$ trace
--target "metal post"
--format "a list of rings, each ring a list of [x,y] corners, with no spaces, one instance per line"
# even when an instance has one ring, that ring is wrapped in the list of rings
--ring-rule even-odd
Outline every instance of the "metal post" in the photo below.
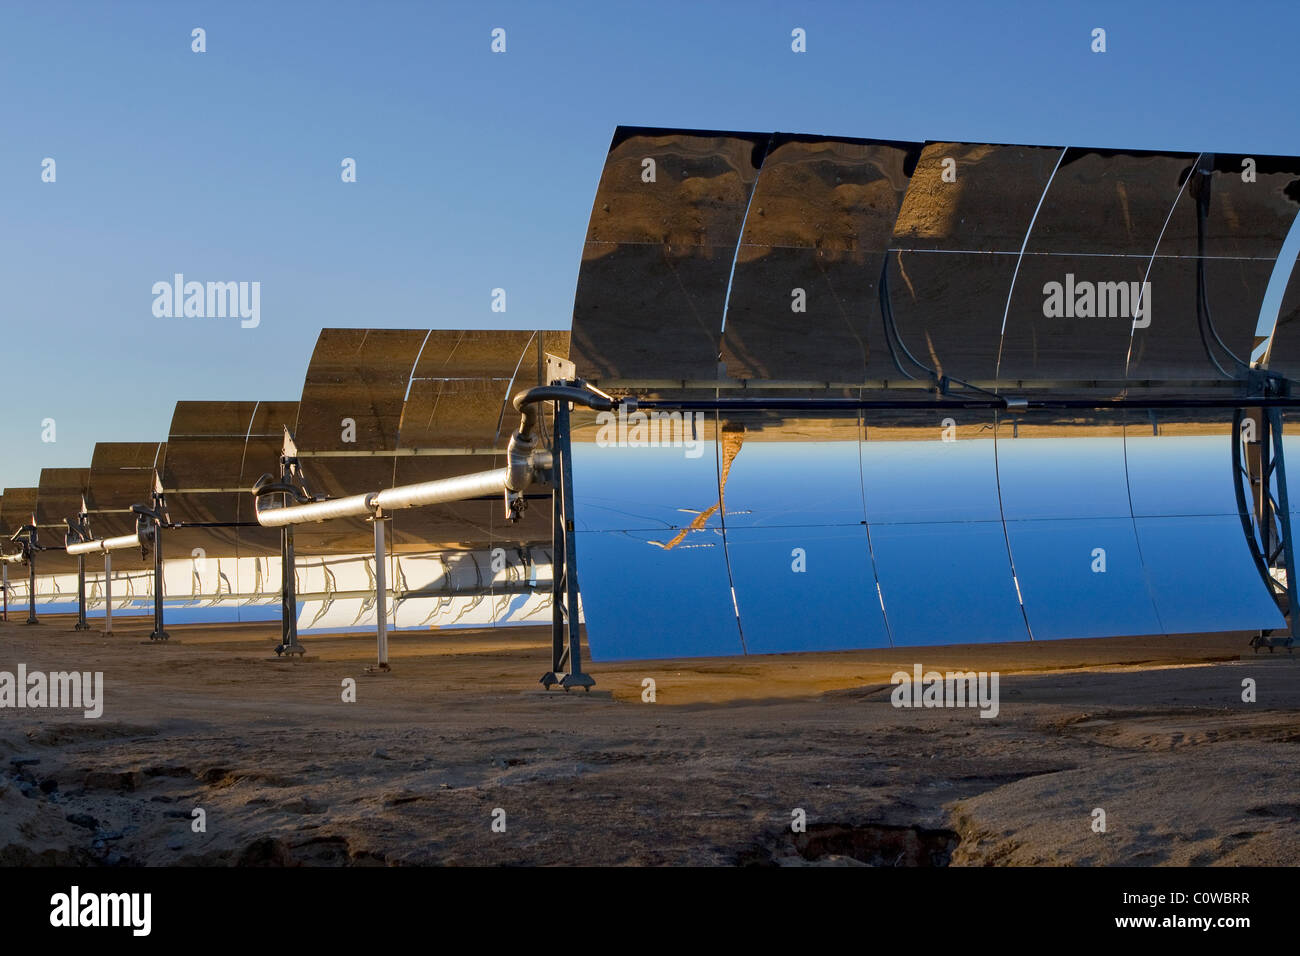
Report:
[[[282,627],[281,642],[275,649],[276,655],[305,656],[305,648],[297,637],[296,563],[293,524],[286,524],[281,527],[281,623]],[[296,453],[291,438],[286,430],[280,464],[280,481],[283,486],[291,486],[298,482],[296,474]],[[290,495],[284,492],[280,497],[282,507],[290,506]]]
[[[152,525],[154,560],[154,627],[149,636],[151,641],[165,641],[170,638],[164,627],[164,603],[165,597],[163,547],[163,527],[161,522],[151,518]]]
[[[7,573],[7,563],[0,563],[0,583],[2,583],[3,595],[3,621],[8,622],[8,597],[9,583]]]
[[[574,509],[570,439],[569,404],[566,400],[555,401],[555,415],[552,456],[553,512],[553,555],[552,591],[553,603],[552,624],[553,652],[552,669],[540,679],[547,689],[558,683],[567,692],[570,687],[580,686],[589,691],[596,681],[582,670],[578,600],[576,542],[573,517]]]
[[[28,565],[28,575],[29,579],[28,588],[28,617],[24,624],[29,625],[36,625],[40,623],[37,617],[35,608],[36,594],[36,545],[34,532],[32,538],[24,544]]]
[[[73,629],[78,631],[90,629],[86,617],[86,594],[85,571],[85,555],[78,555],[78,617]]]
[[[387,606],[385,518],[381,513],[377,513],[373,519],[374,533],[377,630],[378,670],[389,671],[387,623]]]
[[[564,616],[563,612],[565,593],[564,571],[565,567],[565,537],[562,530],[564,519],[560,489],[556,484],[552,494],[552,556],[552,669],[541,681],[549,688],[547,678],[564,672],[565,667]],[[559,460],[557,449],[553,461],[558,473]]]
[[[105,598],[105,618],[104,635],[112,635],[112,563],[110,551],[105,551],[104,556],[105,578],[104,592]]]
[[[282,578],[281,595],[282,637],[281,642],[276,648],[276,655],[305,655],[305,649],[298,639],[296,620],[297,616],[296,597],[296,572],[293,525],[286,525],[281,528],[281,560]]]

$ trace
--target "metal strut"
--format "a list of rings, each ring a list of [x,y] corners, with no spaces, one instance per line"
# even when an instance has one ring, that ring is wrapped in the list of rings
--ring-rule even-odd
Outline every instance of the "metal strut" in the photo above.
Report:
[[[141,557],[145,556],[146,542],[152,538],[153,550],[153,628],[149,635],[150,642],[158,643],[168,641],[170,636],[165,629],[164,619],[165,586],[164,579],[163,530],[169,523],[165,497],[156,476],[150,506],[133,505],[131,510],[137,516],[137,535],[141,544]]]
[[[293,524],[287,524],[280,527],[281,563],[281,617],[282,631],[281,640],[275,649],[276,656],[305,657],[305,646],[299,641],[297,626],[296,567]],[[277,485],[263,493],[280,493],[282,506],[288,506],[292,497],[297,503],[311,498],[301,475],[295,446],[286,428],[280,461],[281,467],[280,479]],[[253,495],[258,496],[259,489],[255,487]]]
[[[37,528],[34,524],[21,526],[10,539],[20,546],[23,561],[28,567],[28,616],[25,625],[40,625],[36,612],[36,553],[40,550],[45,550],[39,545]]]
[[[28,625],[36,625],[40,623],[36,614],[35,604],[37,580],[36,567],[36,553],[40,548],[37,541],[37,533],[35,527],[31,527],[30,543],[24,546],[24,550],[27,555],[27,559],[29,575],[28,590],[28,618],[24,623]]]
[[[552,580],[552,667],[539,681],[548,689],[558,684],[567,692],[572,687],[580,686],[589,691],[596,681],[582,669],[578,595],[576,543],[574,529],[574,499],[573,495],[569,404],[568,400],[555,400],[552,477],[553,557]]]
[[[112,635],[112,554],[111,550],[104,550],[104,585],[105,617],[103,634]]]
[[[154,575],[154,625],[149,637],[151,641],[166,641],[170,638],[164,624],[164,605],[165,597],[163,535],[166,519],[166,503],[160,488],[155,488],[152,498],[153,515],[148,518],[152,526]]]
[[[385,528],[388,517],[378,510],[371,520],[373,527],[375,563],[375,596],[377,651],[377,663],[372,670],[368,668],[367,673],[388,673],[391,669],[388,658],[387,583],[386,565],[387,555]]]
[[[1239,514],[1255,565],[1289,624],[1283,635],[1268,634],[1262,631],[1250,641],[1257,652],[1261,647],[1294,649],[1297,633],[1294,591],[1296,576],[1284,451],[1282,412],[1277,406],[1247,410],[1239,408],[1234,414],[1232,447],[1233,479]],[[1251,491],[1253,500],[1247,501],[1246,487]],[[1243,463],[1243,445],[1247,457]]]
[[[280,644],[275,649],[277,655],[301,656],[305,654],[305,649],[298,639],[297,626],[296,573],[293,525],[287,525],[281,529],[281,569],[282,575],[281,598],[282,636]]]
[[[78,610],[77,620],[74,625],[74,631],[90,630],[86,615],[86,599],[85,554],[78,554],[78,578],[77,582]],[[88,518],[84,511],[79,513],[75,522],[71,519],[65,519],[69,529],[65,541],[65,548],[68,543],[76,541],[87,541],[91,539]]]

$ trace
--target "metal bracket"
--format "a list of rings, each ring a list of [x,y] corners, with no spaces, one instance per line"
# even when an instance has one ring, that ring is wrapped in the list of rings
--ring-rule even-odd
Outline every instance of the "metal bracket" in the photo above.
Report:
[[[544,356],[545,367],[544,376],[541,380],[552,384],[563,384],[571,382],[576,378],[576,364],[571,360],[546,352]]]

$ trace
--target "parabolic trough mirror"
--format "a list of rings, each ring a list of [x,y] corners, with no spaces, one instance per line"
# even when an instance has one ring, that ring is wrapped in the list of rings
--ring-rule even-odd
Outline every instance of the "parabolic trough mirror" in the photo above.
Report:
[[[696,276],[692,302],[722,301],[710,316],[691,310],[692,323],[716,322],[721,350],[713,382],[648,367],[641,379],[605,362],[626,340],[613,317],[664,310],[666,336],[687,312],[629,272],[618,284],[583,260],[573,342],[578,373],[638,402],[618,413],[586,414],[573,435],[583,605],[594,659],[621,659],[1227,631],[1286,632],[1286,561],[1279,504],[1263,509],[1260,488],[1278,488],[1267,424],[1294,401],[1286,374],[1269,371],[1268,343],[1295,320],[1294,244],[1283,250],[1300,208],[1300,163],[1275,157],[1257,161],[1258,180],[1243,181],[1241,156],[949,143],[908,144],[776,135],[767,142],[728,275]],[[642,189],[642,206],[668,201],[671,191],[741,204],[717,169],[690,192],[672,165],[664,187],[642,180],[628,153],[664,160],[664,143],[683,153],[756,135],[627,130],[616,136],[593,212],[593,231],[609,212],[607,196]],[[1265,293],[1270,284],[1289,292],[1270,310]]]

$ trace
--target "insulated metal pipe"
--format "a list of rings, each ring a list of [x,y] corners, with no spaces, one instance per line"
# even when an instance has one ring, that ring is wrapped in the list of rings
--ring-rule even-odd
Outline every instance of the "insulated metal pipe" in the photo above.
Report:
[[[598,391],[589,386],[555,385],[544,385],[531,388],[517,394],[513,400],[513,405],[522,415],[520,431],[525,434],[533,434],[540,413],[539,404],[548,401],[567,401],[600,411],[612,410],[619,402],[608,395]]]
[[[263,508],[259,497],[256,511],[258,522],[264,527],[282,527],[294,524],[321,521],[350,516],[370,516],[377,510],[390,511],[499,494],[505,489],[510,469],[503,468],[490,471],[397,487],[376,493],[369,493],[305,504]]]
[[[74,556],[95,553],[106,553],[110,551],[139,546],[145,543],[145,538],[137,532],[132,534],[103,539],[95,539],[90,541],[71,543],[67,544],[66,549],[68,554]]]
[[[493,470],[388,489],[375,496],[374,505],[383,512],[500,494],[507,486],[510,475],[510,468],[501,468]]]
[[[256,514],[259,524],[265,527],[280,527],[298,523],[315,522],[350,516],[364,516],[372,513],[374,493],[363,494],[311,503],[281,507],[263,508],[257,499]]]

